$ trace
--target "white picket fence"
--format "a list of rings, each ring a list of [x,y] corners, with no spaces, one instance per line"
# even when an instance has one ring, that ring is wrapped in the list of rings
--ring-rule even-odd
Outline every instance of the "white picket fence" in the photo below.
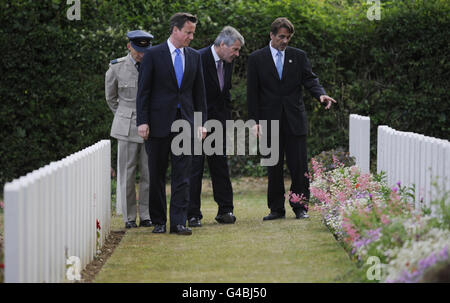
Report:
[[[366,173],[370,173],[370,119],[371,118],[354,114],[351,114],[349,118],[349,155],[355,157],[356,165],[360,168],[362,172]]]
[[[377,172],[385,171],[387,175],[387,181],[390,186],[395,186],[396,182],[401,182],[401,186],[408,186],[415,185],[415,202],[417,207],[422,198],[426,206],[430,206],[430,202],[439,194],[436,190],[432,183],[437,182],[440,191],[450,191],[450,142],[446,140],[429,137],[415,133],[398,131],[387,126],[382,125],[378,126],[377,141]]]
[[[100,237],[99,241],[100,247],[110,231],[111,205],[110,172],[111,146],[109,140],[103,140],[83,150],[73,154],[57,162],[53,162],[5,185],[4,189],[5,211],[5,282],[62,282],[67,281],[67,259],[72,256],[80,260],[81,270],[95,257],[97,248],[97,231],[96,220],[100,222]]]

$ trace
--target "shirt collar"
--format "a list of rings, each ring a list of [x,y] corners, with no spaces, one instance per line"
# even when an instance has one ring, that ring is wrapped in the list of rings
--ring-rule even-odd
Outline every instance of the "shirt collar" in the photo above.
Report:
[[[136,59],[135,61],[134,59],[131,55],[131,53],[128,54],[128,55],[131,61],[135,66],[137,62],[136,63]]]
[[[269,46],[273,57],[275,58],[277,53],[278,53],[279,50],[276,49],[272,47],[272,41],[270,41]],[[285,50],[281,51],[283,58],[285,54],[285,52],[286,48]]]
[[[217,64],[217,61],[221,60],[216,51],[215,50],[214,45],[212,45],[211,48],[214,59],[214,60]]]
[[[172,43],[171,44],[170,37],[167,41],[170,52],[172,55],[175,52],[176,48]],[[181,53],[183,56],[184,52],[184,47],[179,49],[181,50]]]

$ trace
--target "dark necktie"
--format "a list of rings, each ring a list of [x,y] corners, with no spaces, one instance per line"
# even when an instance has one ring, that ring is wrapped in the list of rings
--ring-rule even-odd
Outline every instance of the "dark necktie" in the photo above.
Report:
[[[136,61],[135,66],[139,73],[140,63],[141,62],[137,62]]]
[[[223,89],[224,83],[223,66],[223,61],[221,60],[219,60],[217,66],[217,70],[218,78],[221,92]]]

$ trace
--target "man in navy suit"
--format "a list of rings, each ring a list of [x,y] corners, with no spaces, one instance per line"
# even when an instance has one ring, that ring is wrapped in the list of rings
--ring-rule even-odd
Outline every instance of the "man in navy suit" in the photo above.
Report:
[[[279,121],[279,159],[276,165],[268,167],[268,206],[271,212],[262,220],[271,220],[285,218],[285,210],[284,206],[285,194],[283,171],[284,155],[291,175],[291,182],[289,202],[297,219],[307,218],[307,203],[309,199],[309,181],[305,174],[307,170],[307,152],[306,147],[307,119],[302,94],[302,87],[308,90],[315,98],[326,104],[326,110],[337,101],[327,96],[316,75],[312,72],[311,65],[304,51],[287,46],[294,32],[294,25],[286,18],[277,18],[271,26],[270,36],[271,40],[269,45],[252,53],[248,60],[247,83],[247,98],[249,118],[255,120],[256,124],[253,130],[255,135],[260,136],[271,134],[271,129],[262,129],[260,121],[265,119],[270,127],[272,121]],[[268,136],[268,142],[272,139]]]
[[[239,51],[245,42],[243,37],[237,30],[230,26],[226,26],[220,32],[213,45],[199,50],[202,59],[203,71],[205,83],[208,114],[208,119],[215,119],[221,123],[224,131],[225,129],[226,121],[231,119],[231,96],[230,92],[231,86],[233,64],[233,60],[239,55]],[[230,224],[235,222],[236,218],[233,213],[233,195],[226,155],[226,149],[224,143],[223,153],[210,155],[206,156],[211,176],[214,199],[218,205],[218,212],[215,220],[220,223],[225,224]],[[188,221],[190,227],[200,227],[202,218],[201,207],[201,193],[205,154],[193,156],[192,171],[190,181],[190,201],[188,211]],[[225,130],[222,136],[225,138]]]
[[[194,140],[194,133],[202,138],[206,136],[203,126],[193,131],[194,123],[194,112],[201,112],[203,121],[206,121],[206,101],[201,58],[199,53],[188,46],[193,39],[196,27],[197,18],[189,13],[177,13],[170,18],[170,30],[171,34],[168,40],[152,48],[146,54],[140,67],[137,98],[137,123],[139,135],[145,139],[146,149],[148,155],[150,180],[149,209],[154,226],[153,233],[166,233],[167,208],[165,188],[165,180],[170,155],[171,165],[170,232],[182,235],[192,235],[191,229],[186,227],[188,200],[189,202],[189,176],[192,160],[192,153],[175,154],[171,149],[172,140],[179,134],[170,131],[173,121],[181,119],[187,121],[192,130],[190,139]]]

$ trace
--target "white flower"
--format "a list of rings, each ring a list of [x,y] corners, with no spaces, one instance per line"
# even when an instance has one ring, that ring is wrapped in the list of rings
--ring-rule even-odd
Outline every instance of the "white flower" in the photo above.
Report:
[[[436,228],[433,228],[418,241],[410,240],[405,242],[401,248],[393,250],[389,252],[390,257],[396,256],[390,262],[383,267],[384,281],[397,282],[403,282],[405,275],[419,273],[421,269],[420,266],[419,261],[423,260],[433,254],[437,254],[445,248],[449,246],[450,240],[450,231]]]

